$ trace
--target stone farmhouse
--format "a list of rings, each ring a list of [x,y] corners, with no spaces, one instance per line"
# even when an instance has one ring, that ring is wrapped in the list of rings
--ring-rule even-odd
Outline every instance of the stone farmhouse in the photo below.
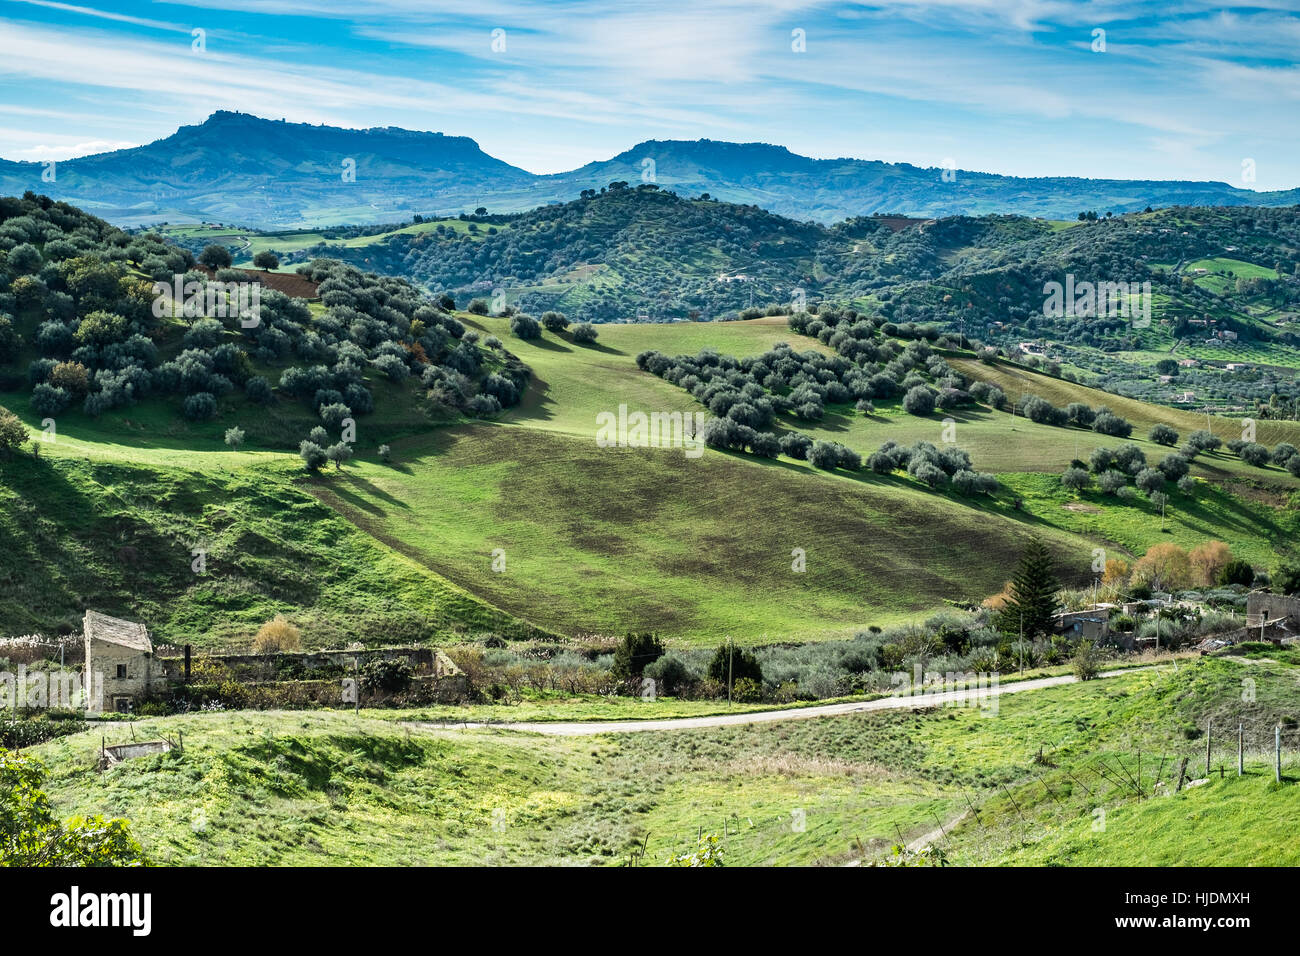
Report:
[[[89,679],[96,674],[101,675],[106,709],[124,712],[130,711],[132,701],[149,696],[158,677],[154,659],[154,648],[144,625],[119,619],[94,611],[87,611],[83,624],[85,647],[85,673]]]

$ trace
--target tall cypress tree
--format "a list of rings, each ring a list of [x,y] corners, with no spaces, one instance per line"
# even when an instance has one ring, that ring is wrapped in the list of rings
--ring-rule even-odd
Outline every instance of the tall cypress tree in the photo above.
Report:
[[[1050,553],[1038,538],[1030,538],[1013,577],[1008,600],[1000,619],[1000,627],[1005,633],[1017,635],[1022,633],[1027,640],[1050,632],[1053,614],[1057,606],[1056,594],[1061,586],[1053,569]]]

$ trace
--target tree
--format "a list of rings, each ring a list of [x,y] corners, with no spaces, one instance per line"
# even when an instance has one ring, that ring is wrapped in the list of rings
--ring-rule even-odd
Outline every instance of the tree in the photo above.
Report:
[[[1222,440],[1207,430],[1198,430],[1191,433],[1188,438],[1188,444],[1200,451],[1205,452],[1212,452],[1218,449],[1222,444]]]
[[[1154,494],[1162,489],[1166,480],[1164,473],[1158,469],[1150,468],[1144,468],[1137,475],[1135,481],[1138,488],[1150,494]]]
[[[0,312],[0,364],[5,364],[12,361],[16,356],[21,344],[21,338],[14,330],[11,318]]]
[[[278,268],[280,264],[279,259],[275,254],[269,251],[261,251],[254,256],[252,261],[254,266],[259,269],[268,270],[274,270]]]
[[[594,343],[597,339],[598,333],[596,327],[587,321],[576,325],[573,330],[572,336],[575,343],[580,343],[587,344]]]
[[[541,332],[541,327],[537,320],[525,313],[518,313],[511,318],[510,327],[512,334],[521,339],[528,340],[540,338]]]
[[[106,820],[101,816],[73,817],[62,823],[58,822],[48,797],[42,789],[46,774],[39,762],[23,754],[0,749],[0,867],[66,867],[99,866],[108,867],[141,866],[147,862],[142,848],[132,834],[129,821],[120,818]]]
[[[1011,581],[1006,603],[999,616],[999,628],[1009,634],[1022,634],[1027,640],[1049,633],[1052,626],[1052,618],[1057,606],[1057,595],[1060,585],[1053,569],[1050,553],[1038,538],[1030,538]]]
[[[0,451],[6,455],[21,448],[28,440],[28,433],[26,428],[18,417],[5,407],[0,406]]]
[[[733,682],[745,679],[761,684],[763,678],[761,666],[753,653],[742,648],[737,648],[729,644],[724,644],[718,648],[710,662],[707,673],[708,678],[726,686],[729,679]]]
[[[263,624],[255,635],[253,643],[254,652],[260,654],[272,654],[300,650],[302,646],[300,629],[292,624],[281,614],[276,614],[273,619]]]
[[[660,658],[666,652],[663,643],[651,633],[627,633],[615,650],[612,665],[612,676],[619,680],[627,680],[640,677],[647,666]]]
[[[1300,562],[1290,561],[1283,561],[1276,569],[1271,579],[1271,590],[1275,593],[1286,595],[1300,594]]]
[[[1175,445],[1179,438],[1179,433],[1171,427],[1162,423],[1158,423],[1151,430],[1149,436],[1150,440],[1159,444],[1170,446]]]
[[[1239,559],[1235,559],[1228,562],[1220,571],[1217,584],[1226,585],[1237,585],[1248,586],[1253,583],[1255,576],[1254,570],[1249,562]]]
[[[300,443],[299,455],[303,459],[308,470],[317,471],[325,465],[328,460],[325,450],[318,444],[309,440],[305,440]]]
[[[1080,640],[1072,661],[1074,673],[1077,679],[1081,681],[1087,681],[1096,678],[1099,670],[1099,654],[1091,641]]]
[[[935,406],[935,395],[926,385],[916,385],[907,392],[903,401],[903,407],[908,413],[919,416],[924,416],[933,413]]]
[[[1062,486],[1068,490],[1077,493],[1085,491],[1091,484],[1091,476],[1084,468],[1070,467],[1065,470],[1061,479]]]
[[[342,441],[329,447],[325,453],[327,458],[335,464],[336,470],[340,470],[343,464],[351,458],[353,453],[351,446]]]
[[[1192,549],[1188,556],[1195,585],[1211,586],[1217,583],[1224,568],[1234,560],[1229,546],[1224,542],[1215,540],[1200,545]]]
[[[1130,581],[1134,586],[1145,585],[1154,591],[1172,591],[1182,589],[1189,584],[1191,577],[1191,564],[1187,552],[1171,542],[1164,542],[1153,546],[1135,563]]]
[[[1266,467],[1270,460],[1271,456],[1267,448],[1261,444],[1253,442],[1247,442],[1242,445],[1238,453],[1240,458],[1248,464],[1261,468]]]
[[[546,330],[554,334],[558,334],[567,328],[569,324],[569,320],[561,313],[554,311],[547,311],[542,314],[541,321]]]
[[[244,430],[236,426],[226,430],[224,437],[225,443],[233,450],[238,450],[245,440],[245,434]]]
[[[209,244],[203,249],[198,258],[200,263],[212,270],[231,267],[233,262],[230,252],[226,247],[218,244]]]

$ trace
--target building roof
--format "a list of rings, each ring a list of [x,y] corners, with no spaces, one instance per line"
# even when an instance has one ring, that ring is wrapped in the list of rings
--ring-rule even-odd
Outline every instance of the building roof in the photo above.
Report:
[[[144,624],[126,621],[93,611],[87,611],[84,620],[84,632],[87,640],[97,640],[142,651],[148,653],[152,653],[153,647]]]

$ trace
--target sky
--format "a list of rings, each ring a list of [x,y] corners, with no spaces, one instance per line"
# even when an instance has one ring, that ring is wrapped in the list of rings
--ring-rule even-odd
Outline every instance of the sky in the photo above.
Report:
[[[395,126],[470,136],[489,154],[536,173],[559,172],[609,157],[648,139],[711,139],[774,143],[816,158],[853,157],[1028,176],[1211,180],[1257,190],[1300,187],[1300,0],[1234,8],[1191,0],[915,0],[896,3],[610,0],[211,0],[97,3],[0,0],[0,157],[13,160],[61,159],[151,142],[224,108],[276,119],[352,127]]]

